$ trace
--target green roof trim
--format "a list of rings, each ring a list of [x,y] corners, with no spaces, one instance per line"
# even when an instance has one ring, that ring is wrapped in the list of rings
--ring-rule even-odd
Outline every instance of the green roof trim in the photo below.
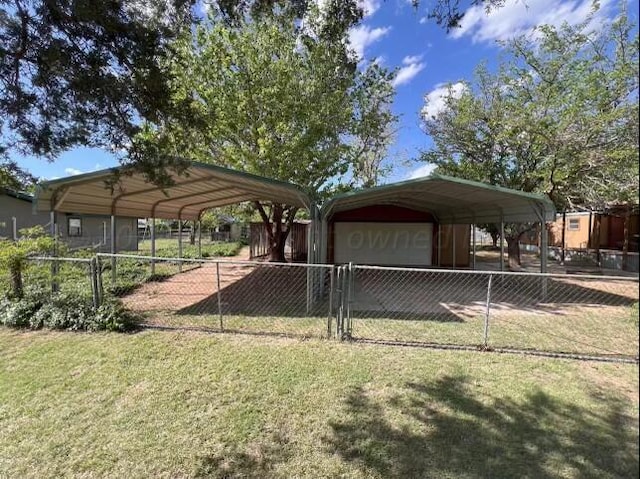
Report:
[[[258,181],[269,183],[275,186],[280,186],[285,187],[306,195],[303,189],[297,185],[287,182],[273,179],[242,171],[220,166],[200,162],[190,161],[190,167],[203,168],[220,173],[238,176]],[[104,177],[129,168],[128,166],[118,166],[95,171],[52,180],[41,181],[37,186],[42,188],[54,186],[61,184],[72,184],[79,181],[84,182],[88,180]]]
[[[288,182],[273,179],[242,171],[237,170],[221,166],[193,161],[189,161],[190,165],[187,169],[192,167],[196,168],[200,168],[214,172],[235,176],[272,185],[277,187],[289,189],[292,192],[301,195],[304,202],[309,203],[311,201],[307,192],[299,186]],[[96,179],[104,178],[130,168],[127,166],[117,166],[91,172],[79,174],[73,176],[40,182],[37,186],[34,197],[37,200],[42,191],[64,185],[72,185],[76,183],[84,183]]]
[[[336,195],[324,204],[322,208],[322,216],[327,219],[333,210],[342,206],[346,207],[348,203],[359,200],[366,201],[370,196],[373,203],[380,194],[398,192],[398,194],[406,193],[419,186],[425,187],[431,182],[442,182],[449,183],[455,186],[476,188],[488,192],[506,195],[514,199],[520,199],[537,206],[546,217],[555,214],[556,210],[552,201],[545,194],[530,193],[475,181],[457,178],[434,173],[427,176],[368,188],[364,188]],[[429,191],[426,187],[424,191],[428,196]],[[383,201],[389,201],[383,198],[379,198]]]
[[[435,173],[432,173],[428,176],[392,183],[367,188],[363,188],[339,194],[330,199],[322,208],[328,208],[334,203],[343,199],[375,192],[400,188],[404,186],[409,186],[427,183],[431,180],[440,180],[476,187],[507,194],[519,196],[536,201],[545,203],[549,206],[555,207],[547,195],[534,193],[530,193],[499,186],[471,180],[462,179]]]

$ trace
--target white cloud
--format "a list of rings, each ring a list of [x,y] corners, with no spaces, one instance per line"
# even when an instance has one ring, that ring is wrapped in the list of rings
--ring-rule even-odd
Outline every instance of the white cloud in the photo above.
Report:
[[[406,179],[410,180],[411,179],[415,179],[428,176],[435,170],[436,166],[430,163],[426,163],[412,171],[407,175]]]
[[[403,60],[402,61],[403,64],[408,65],[418,63],[422,61],[423,55],[415,55],[413,56],[405,56]]]
[[[72,168],[68,167],[70,168],[65,168],[65,170],[64,170],[66,174],[71,176],[76,175],[78,175],[84,173],[80,170],[73,168]]]
[[[425,65],[424,63],[411,63],[400,68],[393,80],[391,84],[395,87],[408,83],[421,71],[424,69]]]
[[[428,21],[429,20],[427,16],[424,16],[420,18],[419,21],[420,24],[426,24]]]
[[[371,28],[366,25],[360,25],[353,28],[349,31],[349,42],[358,59],[363,59],[365,50],[369,46],[384,37],[391,31],[391,27],[385,27]]]
[[[358,4],[362,9],[366,18],[372,15],[379,9],[381,4],[380,0],[358,0]]]
[[[452,84],[437,84],[433,90],[425,96],[425,105],[421,111],[421,116],[424,118],[436,118],[446,107],[446,102],[447,98],[460,98],[467,88],[465,84],[461,82],[459,82]]]
[[[592,0],[506,0],[504,6],[495,8],[488,13],[483,5],[475,5],[467,10],[460,23],[460,27],[452,31],[451,36],[456,39],[469,35],[474,43],[487,42],[492,42],[496,40],[507,40],[516,36],[532,32],[537,26],[545,24],[559,26],[566,22],[573,25],[577,24],[586,20],[592,12]],[[594,27],[606,20],[610,13],[614,0],[600,0],[600,8],[593,16],[592,23]]]

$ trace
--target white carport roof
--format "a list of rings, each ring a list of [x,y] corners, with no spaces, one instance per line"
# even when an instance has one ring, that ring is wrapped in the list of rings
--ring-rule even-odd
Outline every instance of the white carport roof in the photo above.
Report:
[[[112,215],[144,218],[148,217],[191,220],[198,219],[201,212],[207,209],[248,201],[271,201],[304,208],[310,208],[310,201],[306,193],[294,185],[217,166],[193,162],[182,175],[172,174],[175,185],[161,188],[147,182],[141,173],[127,173],[121,169],[120,179],[113,190],[106,185],[118,168],[98,171],[66,178],[43,182],[37,189],[35,203],[36,211],[54,211],[84,214]]]
[[[549,198],[545,195],[534,194],[436,174],[426,177],[347,193],[336,196],[323,206],[322,211],[323,218],[327,219],[337,212],[373,205],[394,205],[432,213],[440,223],[474,224],[509,222],[524,222],[553,221],[555,217],[555,207]]]

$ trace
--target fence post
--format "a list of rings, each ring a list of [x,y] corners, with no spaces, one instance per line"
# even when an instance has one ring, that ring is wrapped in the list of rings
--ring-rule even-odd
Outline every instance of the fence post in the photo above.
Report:
[[[96,259],[91,257],[89,264],[89,271],[91,283],[92,297],[93,301],[93,305],[96,309],[100,306],[99,293],[97,274]]]
[[[104,290],[103,279],[102,272],[103,274],[102,263],[100,257],[101,256],[96,256],[97,277],[98,285],[98,289],[99,299],[100,305],[101,305],[104,299]]]
[[[331,266],[329,273],[329,290],[328,309],[327,332],[327,338],[331,338],[331,331],[333,310],[334,286],[334,266]],[[322,282],[324,285],[324,280]]]
[[[13,241],[17,241],[18,240],[17,227],[17,220],[16,216],[11,218],[12,222],[12,237]]]
[[[217,289],[217,296],[218,310],[219,316],[220,330],[222,331],[224,330],[223,325],[223,317],[221,301],[221,291],[220,270],[220,266],[219,262],[216,262]]]
[[[51,288],[53,293],[59,292],[59,285],[58,281],[59,265],[58,261],[54,260],[52,263],[52,270],[51,268],[52,275]],[[59,252],[58,234],[58,230],[57,219],[55,213],[53,213],[54,222],[52,226],[53,233],[54,247],[54,252],[53,256],[57,259]]]
[[[336,324],[336,333],[339,340],[343,339],[342,338],[343,328],[343,312],[344,308],[343,305],[344,301],[343,284],[343,266],[338,266],[336,276],[336,293],[338,294],[337,301]]]
[[[489,277],[487,289],[486,309],[484,323],[483,346],[484,350],[488,348],[488,339],[489,329],[490,311],[491,297],[492,285],[492,281],[493,275],[489,273]]]
[[[347,291],[347,313],[346,322],[347,328],[346,332],[350,340],[352,334],[352,323],[351,312],[352,292],[352,288],[354,280],[353,271],[353,264],[351,261],[348,265],[348,274],[346,275]]]

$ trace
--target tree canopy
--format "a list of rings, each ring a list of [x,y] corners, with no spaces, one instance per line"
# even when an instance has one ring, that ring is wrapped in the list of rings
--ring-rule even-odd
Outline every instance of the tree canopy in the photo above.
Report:
[[[424,117],[424,130],[433,140],[433,145],[421,158],[436,165],[439,170],[455,176],[487,182],[524,191],[549,194],[559,210],[578,207],[600,208],[606,204],[638,201],[638,34],[624,13],[600,30],[594,30],[588,20],[579,26],[540,27],[533,36],[521,37],[507,43],[507,54],[494,74],[483,65],[477,68],[474,80],[455,90],[451,89],[445,100],[446,106],[439,114]],[[523,231],[522,227],[514,227],[509,234],[515,241]]]
[[[362,174],[358,167],[363,156],[387,147],[381,139],[396,119],[388,108],[393,94],[392,74],[375,63],[360,70],[355,54],[349,50],[347,39],[348,28],[360,18],[349,9],[341,15],[329,15],[318,8],[309,8],[303,19],[299,19],[297,10],[279,6],[263,12],[259,20],[246,16],[232,22],[221,21],[215,12],[191,34],[184,36],[173,45],[175,54],[167,64],[171,74],[171,111],[180,112],[157,123],[147,123],[134,142],[132,149],[142,156],[153,157],[168,165],[177,156],[226,166],[299,185],[320,200],[340,184]],[[298,210],[285,205],[255,205],[266,225],[276,228],[292,223]],[[282,248],[288,231],[286,227],[274,233],[274,241]],[[326,6],[330,11],[350,3],[333,1]]]
[[[138,130],[141,118],[156,121],[167,111],[167,73],[163,65],[170,52],[170,45],[180,32],[190,27],[192,20],[191,7],[195,0],[0,0],[0,156],[15,152],[53,159],[62,152],[79,145],[98,146],[115,152],[126,147]]]

